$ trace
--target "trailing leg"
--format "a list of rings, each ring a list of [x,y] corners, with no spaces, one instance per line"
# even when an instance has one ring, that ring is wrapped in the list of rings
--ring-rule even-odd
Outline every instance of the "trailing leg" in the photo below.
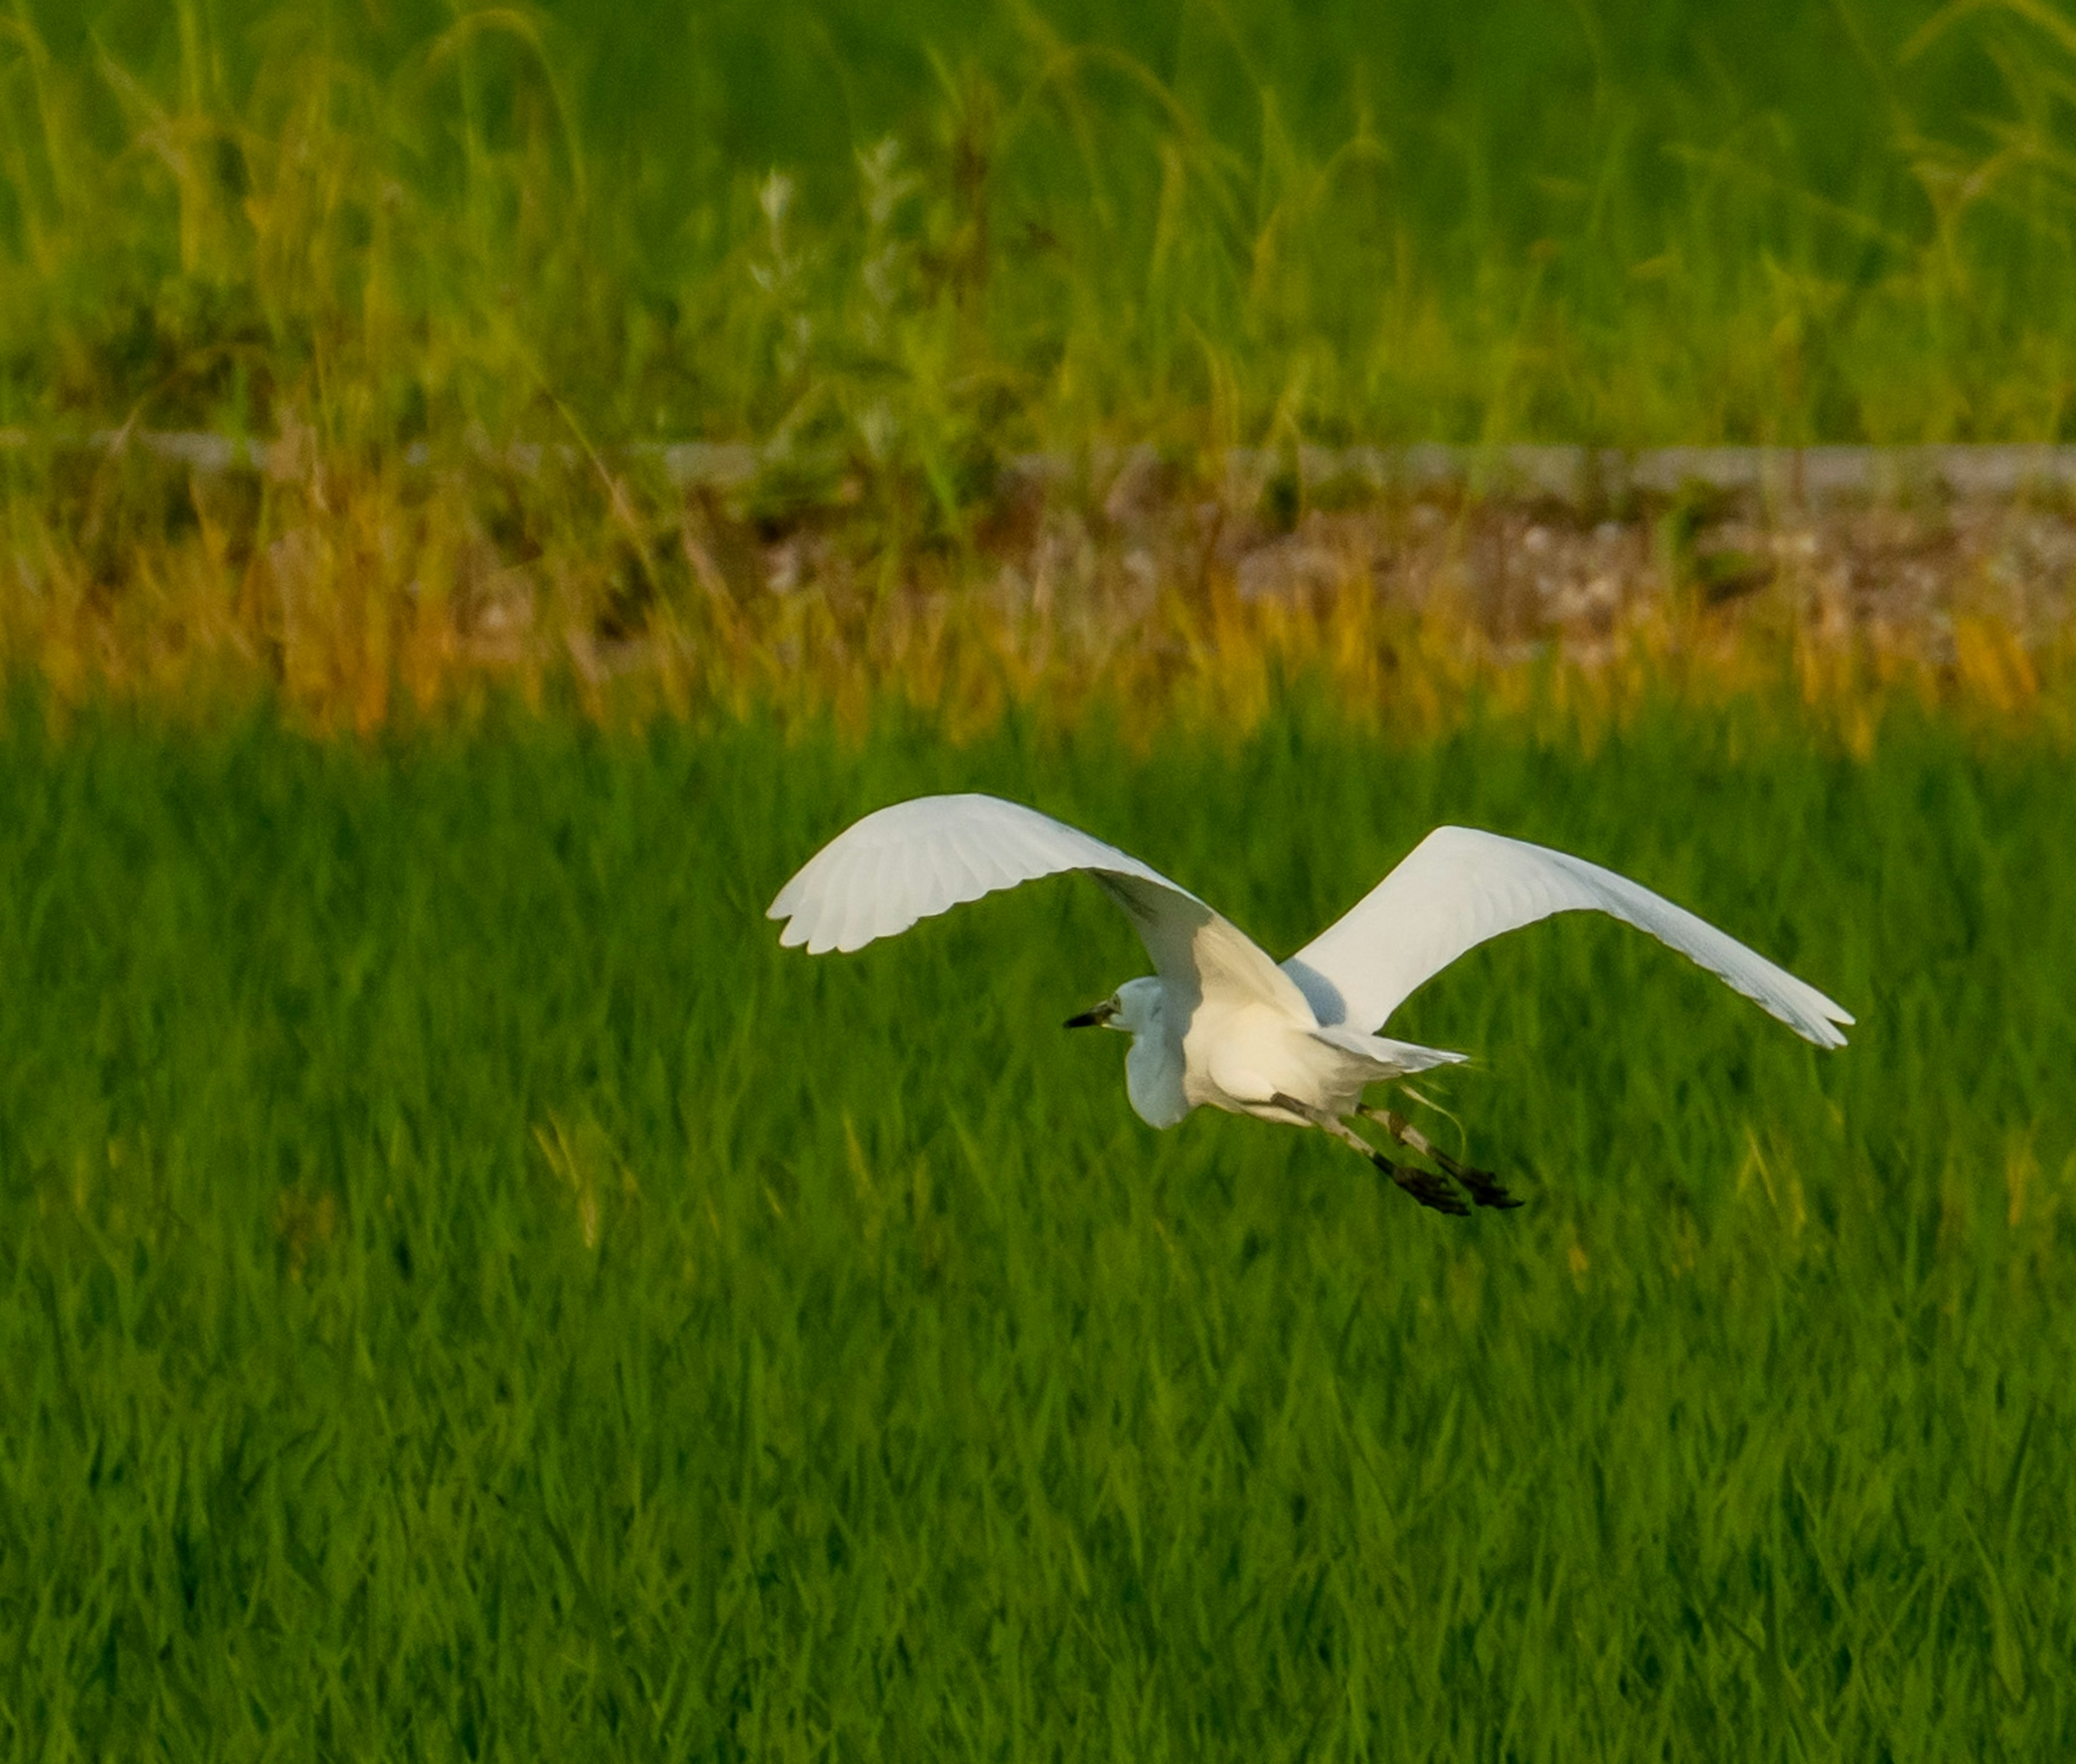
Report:
[[[1498,1209],[1518,1207],[1523,1203],[1511,1194],[1493,1174],[1464,1165],[1437,1148],[1405,1119],[1393,1111],[1363,1105],[1357,1110],[1361,1116],[1383,1127],[1397,1142],[1437,1164],[1443,1171],[1463,1185],[1480,1206]]]
[[[1338,1118],[1279,1093],[1271,1098],[1273,1105],[1297,1115],[1354,1148],[1421,1205],[1455,1216],[1465,1216],[1469,1210],[1447,1182],[1428,1172],[1390,1160]]]

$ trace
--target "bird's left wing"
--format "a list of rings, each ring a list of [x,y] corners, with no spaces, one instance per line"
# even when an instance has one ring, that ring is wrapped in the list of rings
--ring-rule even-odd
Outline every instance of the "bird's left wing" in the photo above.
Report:
[[[1306,1011],[1302,993],[1264,951],[1193,894],[1119,849],[1028,807],[982,795],[927,796],[892,805],[863,817],[817,853],[780,890],[766,916],[787,921],[780,941],[783,946],[850,952],[962,903],[1038,878],[1077,869],[1090,873],[1130,916],[1163,979],[1196,994],[1232,990]]]
[[[1435,830],[1356,907],[1285,964],[1322,1023],[1374,1030],[1419,985],[1476,944],[1560,911],[1595,909],[1645,931],[1719,977],[1806,1039],[1823,1047],[1841,1047],[1854,1018],[1825,994],[1696,915],[1614,872],[1568,854],[1489,832],[1447,826]]]

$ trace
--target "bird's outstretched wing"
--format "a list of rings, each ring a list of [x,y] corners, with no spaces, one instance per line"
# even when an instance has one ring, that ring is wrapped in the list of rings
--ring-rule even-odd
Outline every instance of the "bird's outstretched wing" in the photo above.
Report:
[[[1192,996],[1235,992],[1303,1012],[1304,999],[1289,977],[1245,935],[1190,894],[1127,853],[1032,809],[981,794],[924,797],[892,805],[862,818],[820,850],[784,886],[768,911],[768,917],[787,921],[780,939],[784,946],[849,952],[986,894],[1053,874],[1077,870],[1089,872],[1131,917],[1164,981]]]
[[[1345,915],[1284,964],[1322,1022],[1375,1030],[1422,983],[1478,943],[1564,911],[1596,909],[1645,931],[1714,973],[1805,1038],[1823,1047],[1841,1046],[1853,1017],[1824,994],[1698,917],[1614,872],[1563,853],[1488,832],[1447,826],[1435,830]]]

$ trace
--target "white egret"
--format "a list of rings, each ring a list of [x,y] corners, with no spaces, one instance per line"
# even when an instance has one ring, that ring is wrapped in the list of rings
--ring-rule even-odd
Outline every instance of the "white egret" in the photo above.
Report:
[[[1066,1026],[1107,1026],[1131,1035],[1126,1082],[1132,1108],[1152,1127],[1167,1128],[1202,1104],[1271,1121],[1315,1127],[1349,1143],[1424,1205],[1459,1215],[1469,1210],[1443,1177],[1389,1160],[1347,1123],[1351,1115],[1373,1122],[1489,1207],[1518,1205],[1494,1177],[1445,1156],[1395,1113],[1364,1103],[1365,1089],[1468,1057],[1374,1034],[1415,988],[1476,944],[1561,911],[1596,909],[1646,932],[1714,973],[1813,1044],[1841,1047],[1853,1018],[1828,997],[1697,917],[1623,877],[1576,857],[1493,833],[1447,826],[1436,829],[1345,915],[1281,965],[1192,894],[1123,852],[1029,807],[979,794],[913,799],[867,815],[822,849],[781,889],[767,915],[786,922],[781,944],[848,953],[981,895],[1064,870],[1087,871],[1132,920],[1156,967]]]

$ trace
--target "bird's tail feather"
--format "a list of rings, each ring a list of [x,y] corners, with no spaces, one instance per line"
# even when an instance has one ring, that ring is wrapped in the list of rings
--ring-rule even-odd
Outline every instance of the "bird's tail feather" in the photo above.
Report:
[[[1376,1075],[1379,1080],[1404,1076],[1440,1066],[1466,1062],[1469,1056],[1369,1035],[1342,1026],[1321,1026],[1310,1031],[1320,1042],[1371,1062],[1381,1069]]]

